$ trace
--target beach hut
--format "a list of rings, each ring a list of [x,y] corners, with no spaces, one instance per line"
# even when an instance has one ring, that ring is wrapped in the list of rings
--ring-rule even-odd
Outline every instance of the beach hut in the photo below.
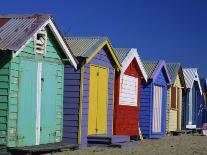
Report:
[[[89,143],[96,142],[111,141],[113,130],[113,97],[115,70],[121,70],[121,65],[107,37],[69,37],[65,39],[72,51],[77,58],[79,62],[78,70],[74,70],[74,68],[69,65],[65,65],[65,78],[64,101],[64,124],[63,141],[66,143],[72,143],[79,144],[82,146],[86,145]]]
[[[198,100],[198,96],[199,94],[202,95],[202,90],[200,82],[198,73],[197,68],[185,68],[183,69],[184,73],[184,76],[186,84],[186,89],[187,89],[185,93],[183,93],[183,108],[182,113],[183,111],[182,118],[182,128],[185,129],[195,129],[197,128],[196,123],[197,125],[197,116]]]
[[[139,116],[140,96],[140,91],[141,81],[142,79],[146,81],[147,81],[147,75],[145,71],[142,63],[137,51],[137,49],[131,48],[115,48],[115,51],[118,58],[122,65],[122,71],[120,72],[116,72],[115,76],[114,95],[114,122],[113,134],[116,135],[120,135],[137,136],[138,134],[138,125],[139,121],[138,114]]]
[[[168,133],[177,131],[181,130],[182,111],[182,91],[184,91],[186,86],[185,83],[183,72],[181,65],[178,63],[167,63],[167,67],[172,83],[172,84],[168,89],[168,98],[166,122],[166,132]]]
[[[159,61],[143,61],[143,64],[146,71],[148,77],[148,81],[146,82],[142,79],[141,88],[140,107],[139,118],[139,122],[142,134],[144,138],[160,138],[165,136],[166,132],[166,118],[167,96],[167,88],[170,83],[171,85],[171,82],[165,61],[161,60]]]
[[[207,107],[206,109],[206,100],[207,86],[206,79],[200,79],[201,86],[202,90],[202,96],[199,92],[197,95],[199,96],[197,96],[198,98],[197,113],[197,118],[196,127],[198,128],[202,128],[204,123],[206,123],[206,113],[207,115],[206,111]]]
[[[59,142],[62,140],[63,102],[63,88],[64,70],[63,59],[69,60],[73,68],[77,66],[76,60],[70,52],[68,47],[58,30],[51,16],[47,15],[0,15],[0,144],[9,147],[18,147],[29,146]]]

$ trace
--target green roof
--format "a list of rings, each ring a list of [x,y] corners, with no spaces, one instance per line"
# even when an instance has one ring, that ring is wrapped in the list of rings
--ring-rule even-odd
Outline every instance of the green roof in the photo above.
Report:
[[[151,77],[157,66],[159,62],[160,61],[142,61],[143,63],[144,68],[149,79],[150,76]]]
[[[114,50],[116,54],[116,55],[121,63],[122,63],[127,56],[131,49],[132,48],[114,48]]]
[[[87,57],[97,48],[105,41],[109,38],[106,37],[65,37],[65,39],[67,43],[71,49],[71,50],[76,57],[80,56],[83,57]]]

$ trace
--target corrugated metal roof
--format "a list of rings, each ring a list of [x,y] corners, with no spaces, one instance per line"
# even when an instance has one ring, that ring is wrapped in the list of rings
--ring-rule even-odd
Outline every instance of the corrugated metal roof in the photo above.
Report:
[[[149,79],[151,77],[156,68],[159,63],[159,61],[142,61],[143,63],[143,65]]]
[[[67,43],[71,49],[73,53],[77,58],[79,56],[84,57],[88,57],[88,54],[86,53],[90,53],[91,49],[92,51],[94,50],[98,47],[105,41],[109,38],[105,37],[65,37]]]
[[[198,69],[196,68],[185,68],[183,69],[185,81],[186,83],[186,87],[191,89],[193,87],[194,81],[197,81],[199,86],[200,91],[202,94],[202,90],[199,77],[198,73]]]
[[[131,49],[132,48],[114,48],[114,50],[120,62],[122,63],[127,56]]]
[[[25,44],[27,40],[31,38],[34,34],[50,17],[51,16],[47,14],[41,15],[43,14],[34,14],[32,15],[0,15],[0,49],[3,50],[8,50],[17,51]]]
[[[175,80],[179,70],[181,66],[181,64],[179,63],[167,63],[167,67],[169,74],[170,77],[172,82],[174,83]]]

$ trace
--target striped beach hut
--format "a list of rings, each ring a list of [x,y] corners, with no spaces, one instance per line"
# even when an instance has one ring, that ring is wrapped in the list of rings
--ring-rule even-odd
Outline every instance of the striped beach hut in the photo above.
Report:
[[[198,100],[198,96],[199,94],[202,95],[202,90],[198,73],[198,69],[196,68],[185,68],[183,69],[184,73],[184,76],[186,84],[186,91],[183,95],[183,108],[182,113],[183,111],[182,118],[182,128],[185,129],[193,129],[197,128],[196,123],[197,125],[197,116]]]
[[[116,48],[115,50],[116,54],[120,61],[122,65],[122,71],[120,72],[116,72],[115,76],[114,97],[114,126],[113,131],[114,135],[120,135],[137,136],[138,134],[139,115],[140,99],[140,95],[141,81],[142,79],[146,81],[147,81],[147,75],[144,68],[140,58],[138,54],[137,49],[131,48]]]
[[[64,64],[63,60],[69,60],[71,65],[75,68],[77,65],[76,61],[58,30],[51,16],[47,15],[33,14],[35,15],[0,15],[0,144],[9,147],[19,147],[61,142],[62,138],[63,106],[63,96]]]
[[[146,71],[148,77],[148,81],[146,83],[143,79],[141,86],[140,110],[139,115],[139,122],[141,130],[143,137],[148,138],[160,138],[165,136],[166,132],[166,118],[167,96],[167,88],[170,83],[171,85],[171,82],[169,74],[166,65],[165,61],[161,60],[159,61],[143,61],[143,64]]]
[[[176,63],[167,63],[167,67],[172,83],[172,84],[168,89],[168,102],[167,107],[166,126],[166,132],[168,133],[176,131],[181,130],[182,111],[182,91],[185,91],[185,86],[186,88],[183,72],[181,65],[182,64]]]
[[[113,129],[112,131],[113,123],[113,97],[115,70],[121,70],[121,65],[107,37],[69,37],[65,39],[72,51],[77,58],[79,62],[78,70],[76,70],[70,65],[65,65],[65,78],[64,101],[64,124],[63,141],[66,143],[73,143],[83,145],[85,145],[90,142],[94,142],[107,140],[112,137]]]

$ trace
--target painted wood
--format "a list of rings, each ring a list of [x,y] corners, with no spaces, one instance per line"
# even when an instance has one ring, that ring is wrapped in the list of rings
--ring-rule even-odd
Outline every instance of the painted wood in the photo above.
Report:
[[[168,81],[166,78],[163,67],[158,74],[157,72],[157,74],[156,79],[152,80],[150,80],[146,83],[147,82],[142,81],[141,85],[141,89],[140,106],[140,112],[139,114],[140,126],[142,133],[143,137],[148,138],[160,138],[165,136],[166,128],[166,122],[167,94],[167,85]],[[163,86],[162,87],[162,98],[161,123],[161,132],[157,133],[152,131],[153,113],[153,97],[154,89],[153,89],[155,85]]]
[[[152,123],[152,132],[159,132],[157,133],[161,132],[162,120],[161,121],[162,113],[162,87],[160,86],[155,85],[153,89],[154,90],[153,97],[153,116],[152,120],[153,118]]]
[[[17,141],[17,146],[29,146],[37,144],[36,139],[36,117],[37,111],[36,113],[37,94],[36,96],[37,90],[37,65],[34,61],[26,60],[22,60],[20,64],[20,78],[19,95],[18,114],[17,121],[18,119],[17,132],[17,136],[18,134]]]
[[[137,101],[138,95],[137,97],[138,91],[138,78],[129,76],[127,75],[123,75],[122,77],[121,75],[120,84],[120,100],[119,104],[121,105],[132,106],[137,106]]]
[[[0,95],[1,96],[0,103],[0,144],[5,144],[6,142],[7,126],[7,122],[8,116],[7,118],[8,108],[8,101],[9,83],[9,58],[10,60],[9,55],[2,52],[1,54],[0,52],[0,63]]]
[[[116,135],[120,135],[137,136],[138,132],[139,122],[139,117],[140,97],[141,76],[142,77],[141,71],[137,64],[136,59],[132,59],[131,64],[130,62],[124,73],[120,75],[117,71],[115,76],[114,95],[114,122],[113,126],[114,126],[113,130],[113,134]],[[132,90],[136,91],[136,101],[134,100],[133,106],[130,105],[133,105],[126,100],[126,104],[125,102],[124,105],[120,103],[120,96],[121,76],[122,76],[124,75],[133,79],[133,83],[137,84],[136,90],[134,89]],[[137,82],[134,81],[136,78]]]
[[[114,77],[115,63],[109,52],[107,47],[103,46],[90,61],[89,63],[84,64],[76,71],[72,70],[67,64],[65,67],[65,71],[66,71],[65,75],[64,98],[64,128],[63,141],[67,143],[73,143],[77,144],[79,142],[80,145],[86,145],[87,143],[88,130],[89,114],[90,79],[90,66],[92,65],[101,66],[108,69],[108,81],[106,85],[108,93],[107,102],[107,121],[106,136],[112,136],[113,116],[113,95]],[[82,76],[83,81],[81,86],[79,81]],[[80,88],[82,89],[80,93]]]
[[[6,113],[7,116],[5,129],[6,141],[3,142],[9,147],[17,147],[28,146],[38,144],[37,131],[36,133],[37,122],[39,123],[36,116],[37,108],[37,97],[39,101],[37,93],[37,80],[37,75],[38,61],[46,64],[50,63],[58,65],[58,69],[57,76],[58,86],[55,92],[57,95],[56,101],[48,103],[46,102],[47,108],[55,106],[55,113],[52,114],[56,116],[56,119],[52,121],[55,125],[55,142],[60,142],[62,138],[62,115],[63,107],[62,103],[63,93],[63,63],[60,59],[65,58],[61,53],[63,53],[57,41],[50,30],[46,27],[48,37],[47,40],[47,51],[45,56],[39,54],[35,54],[34,47],[34,40],[32,37],[31,41],[26,44],[20,53],[13,58],[9,59],[7,63],[8,65],[9,74],[7,74],[9,87],[8,91],[7,100],[8,104]],[[29,122],[31,131],[25,128],[25,122]],[[40,124],[43,116],[45,120],[46,118],[42,113],[37,117],[40,117]],[[31,72],[27,65],[34,69]],[[41,106],[44,105],[41,97]],[[45,122],[50,123],[51,118]],[[49,93],[52,91],[48,88],[47,91]],[[30,73],[26,74],[27,68]],[[40,144],[41,142],[41,132],[40,134]],[[45,69],[41,72],[47,72]],[[32,91],[28,91],[29,88]],[[0,110],[0,116],[2,113]],[[48,141],[53,142],[48,139]],[[0,95],[1,97],[1,90]]]
[[[168,101],[167,112],[166,127],[166,131],[168,132],[172,131],[181,130],[182,111],[182,92],[181,81],[179,75],[178,73],[174,82],[170,88],[168,90]],[[176,89],[175,90],[174,94],[172,96],[172,88]],[[171,105],[174,100],[175,103],[173,104],[175,104],[174,107]],[[173,98],[175,99],[172,99]]]
[[[64,110],[64,114],[63,121],[64,119],[63,128],[63,142],[70,144],[78,144],[78,140],[79,124],[79,120],[80,98],[80,77],[81,75],[80,70],[75,70],[72,65],[68,64],[64,67],[65,72],[64,73],[64,107],[63,105]]]
[[[106,68],[102,68],[101,66],[97,66],[91,65],[90,68],[90,75],[89,94],[89,99],[88,122],[88,135],[106,134],[107,132],[107,108],[108,84],[108,72]]]

